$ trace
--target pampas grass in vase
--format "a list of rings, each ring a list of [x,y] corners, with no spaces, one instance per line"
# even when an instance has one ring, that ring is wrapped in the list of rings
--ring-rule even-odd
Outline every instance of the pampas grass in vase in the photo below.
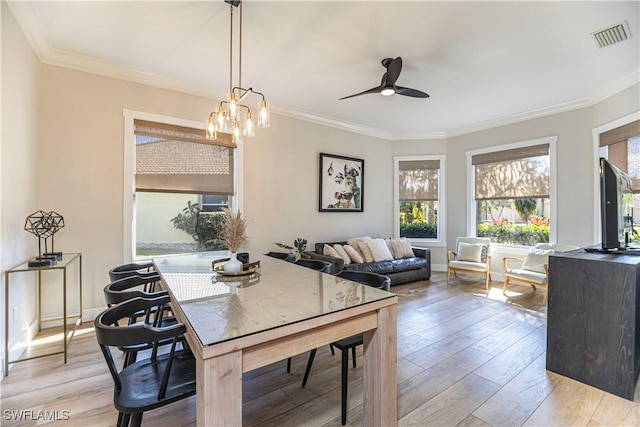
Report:
[[[227,272],[238,272],[242,270],[242,263],[237,260],[237,253],[241,246],[247,241],[246,232],[248,221],[242,217],[242,214],[239,210],[234,212],[227,208],[224,208],[223,211],[226,216],[226,221],[223,230],[223,241],[231,253],[231,260],[224,265],[224,270]]]

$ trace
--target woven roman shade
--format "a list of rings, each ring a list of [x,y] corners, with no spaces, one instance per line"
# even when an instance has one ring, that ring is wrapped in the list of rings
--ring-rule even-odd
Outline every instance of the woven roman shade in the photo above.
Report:
[[[549,174],[550,170],[549,155],[549,144],[541,144],[532,146],[480,154],[472,156],[472,162],[475,172],[475,200],[538,198],[549,198]]]
[[[224,195],[234,195],[234,154],[235,144],[231,143],[230,135],[218,134],[218,140],[212,141],[206,139],[204,130],[147,121],[134,120],[134,132],[136,136],[136,162],[135,183],[136,191]]]
[[[633,193],[640,193],[640,121],[636,121],[600,134],[599,146],[603,147],[607,146],[607,156],[608,160],[624,171],[628,173],[631,179],[632,189]]]
[[[408,201],[438,201],[438,179],[440,164],[440,160],[411,160],[409,161],[399,161],[399,199],[401,202]]]

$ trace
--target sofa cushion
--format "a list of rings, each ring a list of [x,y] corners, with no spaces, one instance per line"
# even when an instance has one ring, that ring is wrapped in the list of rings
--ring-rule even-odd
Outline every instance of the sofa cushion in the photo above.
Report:
[[[393,239],[387,240],[388,245],[391,251],[394,258],[395,259],[410,258],[415,256],[413,251],[409,240],[405,238],[398,239]]]
[[[333,247],[338,254],[344,261],[345,265],[349,264],[352,262],[350,256],[347,254],[342,245],[336,243]]]
[[[358,271],[369,272],[381,274],[385,274],[393,272],[393,265],[392,261],[383,261],[379,262],[366,263],[358,264],[354,263],[344,266],[344,270]]]
[[[464,269],[483,272],[486,271],[487,267],[486,263],[481,263],[465,261],[459,261],[455,260],[449,262],[449,266],[452,268]]]
[[[384,239],[372,239],[365,242],[371,251],[373,258],[375,262],[385,261],[389,261],[394,259]]]
[[[518,269],[509,269],[504,273],[509,276],[513,279],[521,279],[527,281],[531,281],[542,284],[547,284],[547,278],[545,274],[532,271],[528,270]]]
[[[341,257],[340,256],[336,250],[331,246],[327,244],[324,244],[322,252],[325,256],[326,255],[337,257]]]
[[[393,266],[393,271],[395,272],[412,270],[422,268],[426,268],[429,262],[425,258],[419,257],[412,257],[410,258],[397,259],[392,261],[391,262]]]
[[[369,263],[374,262],[373,254],[372,253],[366,241],[360,241],[359,243],[358,241],[358,246],[362,252],[365,263]]]
[[[350,258],[353,263],[361,263],[365,262],[361,254],[352,246],[347,244],[343,246],[344,250],[348,254]]]

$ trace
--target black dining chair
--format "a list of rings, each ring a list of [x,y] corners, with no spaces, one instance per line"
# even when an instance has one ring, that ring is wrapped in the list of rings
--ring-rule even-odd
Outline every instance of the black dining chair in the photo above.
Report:
[[[332,264],[327,261],[318,260],[314,259],[297,259],[294,263],[298,265],[318,271],[325,273],[331,273],[332,269]]]
[[[320,260],[304,259],[299,259],[294,262],[295,264],[321,272],[326,273],[330,273],[332,269],[332,264],[329,262]],[[287,373],[290,373],[291,369],[291,364],[292,360],[290,356],[287,360]]]
[[[133,275],[139,275],[149,277],[157,277],[156,281],[159,280],[159,274],[154,270],[154,266],[152,262],[147,262],[143,263],[131,263],[118,266],[113,268],[109,270],[109,279],[111,283],[119,279]]]
[[[342,370],[341,387],[341,419],[342,425],[346,425],[347,401],[348,371],[348,364],[349,350],[351,350],[354,369],[356,366],[356,347],[363,344],[363,334],[360,334],[331,343],[332,351],[334,347],[341,351],[342,361],[341,366]],[[390,290],[390,277],[374,273],[343,270],[336,276],[372,287],[388,291]],[[310,353],[302,384],[302,387],[305,387],[317,349],[313,349]]]
[[[154,283],[154,278],[137,275],[122,278],[107,285],[103,290],[105,301],[108,307],[111,307],[129,300],[140,297],[145,298],[155,298],[169,295],[166,291],[152,292],[146,291],[150,284]],[[177,323],[175,317],[171,315],[170,304],[163,304],[161,312],[156,311],[156,307],[152,307],[143,311],[132,313],[126,324],[130,326],[136,324],[145,324],[154,327],[163,327],[170,326]],[[124,367],[136,361],[138,352],[152,348],[151,343],[144,343],[131,346],[124,346],[119,349],[125,353]],[[160,342],[161,346],[170,343],[171,340],[165,340]],[[181,340],[185,346],[184,339]]]
[[[100,314],[94,321],[96,339],[100,347],[114,382],[114,406],[119,411],[117,427],[133,426],[140,427],[144,412],[161,407],[194,395],[196,391],[196,377],[195,360],[192,353],[186,350],[176,350],[176,345],[186,331],[185,325],[178,323],[164,327],[151,327],[143,324],[119,325],[135,313],[155,308],[159,312],[169,301],[168,295],[155,298],[135,298],[113,306]],[[118,372],[110,347],[134,346],[149,343],[155,344],[164,340],[171,340],[171,347],[168,353],[159,354],[153,350],[151,357],[129,364]]]
[[[283,260],[290,262],[294,262],[295,261],[295,257],[293,253],[277,252],[269,252],[264,255],[271,257]]]

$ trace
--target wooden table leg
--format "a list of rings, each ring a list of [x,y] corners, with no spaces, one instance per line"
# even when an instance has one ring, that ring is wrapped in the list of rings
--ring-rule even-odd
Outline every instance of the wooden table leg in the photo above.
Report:
[[[376,330],[369,331],[364,334],[364,402],[363,406],[364,426],[397,426],[397,305],[393,305],[378,310],[378,326]]]
[[[198,379],[196,387],[196,418],[198,426],[242,426],[242,355],[241,351],[237,351],[205,360],[196,356],[196,374]]]

